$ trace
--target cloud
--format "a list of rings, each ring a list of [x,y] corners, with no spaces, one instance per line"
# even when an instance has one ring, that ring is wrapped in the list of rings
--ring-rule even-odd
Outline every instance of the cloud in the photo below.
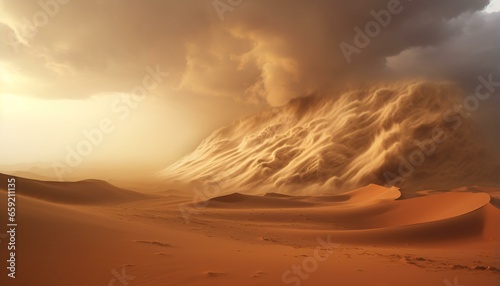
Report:
[[[500,77],[500,58],[497,56],[500,45],[500,32],[497,27],[500,22],[500,13],[466,13],[445,23],[449,30],[458,31],[447,39],[435,45],[412,47],[401,52],[397,55],[387,58],[387,66],[398,73],[403,73],[411,75],[426,75],[433,78],[444,76],[448,76],[461,82],[467,85],[476,82],[477,75],[484,74],[493,73]]]
[[[358,54],[353,54],[352,61],[348,64],[339,46],[342,42],[353,44],[356,26],[362,29],[373,19],[372,11],[378,12],[397,0],[353,1],[245,0],[225,11],[222,22],[212,1],[185,0],[181,1],[67,1],[45,0],[45,9],[38,2],[0,0],[3,12],[0,29],[4,39],[1,44],[0,60],[5,71],[13,74],[10,80],[1,83],[0,91],[49,98],[81,98],[104,92],[127,92],[144,76],[146,66],[160,65],[163,70],[170,72],[169,82],[156,92],[161,95],[168,89],[180,94],[192,94],[212,96],[228,96],[247,102],[281,105],[294,98],[325,90],[349,80],[357,80],[382,74],[390,76],[395,72],[405,71],[415,64],[416,75],[428,74],[430,69],[440,77],[463,81],[474,80],[480,70],[495,66],[498,60],[492,53],[499,48],[498,37],[492,36],[493,28],[500,21],[495,13],[487,16],[479,13],[489,4],[488,0],[441,0],[401,1],[402,12],[392,15],[390,23]],[[41,24],[32,32],[25,23],[37,21]],[[41,15],[47,13],[47,22]],[[220,0],[229,5],[233,2]],[[456,68],[460,64],[460,73]]]

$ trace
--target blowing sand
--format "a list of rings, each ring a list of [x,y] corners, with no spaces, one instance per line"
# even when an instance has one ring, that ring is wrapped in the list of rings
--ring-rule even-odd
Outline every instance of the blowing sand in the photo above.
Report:
[[[236,193],[214,198],[202,203],[193,204],[192,199],[171,195],[158,195],[143,194],[121,189],[100,181],[85,181],[70,183],[46,182],[18,178],[17,279],[8,279],[2,269],[1,285],[45,286],[90,285],[138,286],[143,285],[412,285],[499,285],[500,232],[498,227],[500,212],[490,201],[500,193],[498,188],[466,187],[448,191],[423,191],[407,196],[398,189],[371,185],[340,195],[318,196],[291,196],[276,194],[253,196]],[[3,241],[0,252],[3,262],[8,253]],[[0,221],[6,221],[6,211],[1,211]],[[4,188],[0,193],[2,201],[7,201]],[[6,182],[6,176],[1,175],[0,179]]]

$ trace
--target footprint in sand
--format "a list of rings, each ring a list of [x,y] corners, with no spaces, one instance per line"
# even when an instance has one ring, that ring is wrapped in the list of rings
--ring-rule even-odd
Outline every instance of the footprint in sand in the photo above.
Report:
[[[205,271],[205,275],[209,277],[217,277],[224,276],[227,274],[223,272],[221,272],[207,271],[206,273]]]
[[[172,247],[172,245],[165,243],[157,241],[138,240],[135,240],[135,242],[140,243],[142,243],[154,245],[162,247]]]

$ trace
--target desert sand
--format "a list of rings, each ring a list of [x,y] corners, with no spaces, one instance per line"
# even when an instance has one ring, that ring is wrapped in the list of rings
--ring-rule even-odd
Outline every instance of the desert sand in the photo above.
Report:
[[[202,1],[34,0],[28,1],[0,0],[0,286],[440,286],[500,286],[500,0],[317,0],[220,0]]]
[[[91,180],[76,182],[48,182],[17,178],[17,268],[15,281],[2,274],[1,285],[37,285],[41,286],[100,285],[340,285],[498,285],[500,276],[499,258],[500,234],[498,226],[500,211],[490,202],[496,202],[500,189],[474,186],[448,190],[405,193],[398,189],[371,185],[339,195],[293,196],[273,193],[257,196],[236,193],[215,197],[203,202],[184,196],[176,195],[174,191],[145,194],[119,188],[101,181]],[[2,241],[0,255],[7,258],[6,247]],[[6,202],[6,190],[2,185],[1,198]],[[6,221],[6,213],[1,213],[0,221]],[[0,181],[7,181],[7,175],[0,175]]]

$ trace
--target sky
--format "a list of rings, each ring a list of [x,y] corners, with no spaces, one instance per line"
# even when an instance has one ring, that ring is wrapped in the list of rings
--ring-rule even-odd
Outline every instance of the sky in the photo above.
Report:
[[[70,172],[77,168],[118,164],[150,170],[161,169],[195,148],[212,131],[242,116],[275,106],[282,106],[294,98],[328,91],[349,82],[405,77],[420,77],[455,81],[467,91],[473,92],[479,75],[491,75],[500,81],[500,31],[500,1],[476,0],[424,0],[418,1],[376,0],[305,1],[293,0],[212,0],[132,1],[102,0],[94,1],[64,0],[20,1],[0,0],[0,135],[0,165],[46,162],[50,165],[61,164]],[[497,98],[494,104],[484,107],[478,118],[482,126],[494,128],[498,118],[494,114],[500,104]]]

